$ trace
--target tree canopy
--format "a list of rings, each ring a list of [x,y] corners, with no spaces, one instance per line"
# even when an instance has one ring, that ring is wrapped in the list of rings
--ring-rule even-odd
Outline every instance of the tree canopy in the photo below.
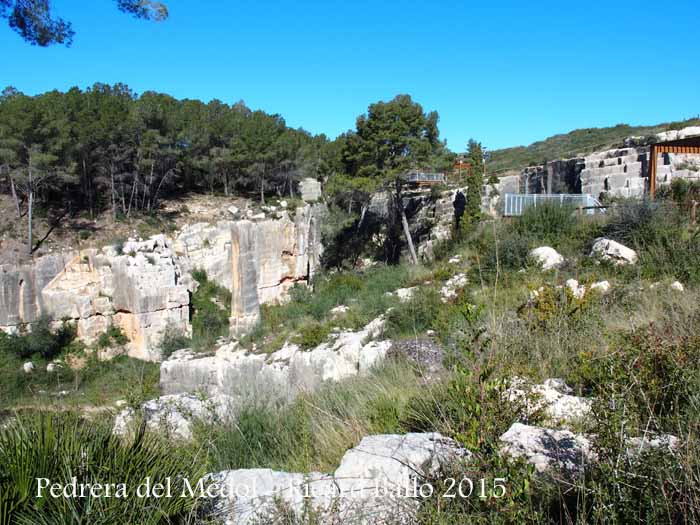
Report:
[[[71,45],[75,33],[70,22],[54,15],[51,8],[50,0],[0,0],[0,18],[7,18],[10,28],[16,32],[26,41],[32,44],[44,47],[55,44]],[[168,16],[168,11],[165,4],[151,0],[115,0],[118,9],[137,18],[158,21],[165,20]]]
[[[296,184],[301,177],[324,177],[331,168],[324,160],[330,143],[324,135],[314,136],[303,130],[289,128],[281,116],[251,110],[242,102],[230,105],[217,100],[206,103],[195,100],[178,100],[163,93],[147,92],[138,96],[125,85],[97,84],[83,91],[75,87],[64,93],[54,91],[36,96],[27,96],[12,88],[6,88],[0,96],[0,173],[6,188],[20,189],[19,182],[30,164],[30,152],[51,156],[52,162],[45,165],[53,183],[43,185],[34,197],[46,203],[57,202],[75,211],[86,210],[93,215],[109,208],[114,215],[153,211],[162,197],[173,192],[214,192],[258,195],[262,200],[266,194],[294,195]],[[62,196],[56,202],[50,199],[57,192]],[[20,190],[17,198],[26,198]]]

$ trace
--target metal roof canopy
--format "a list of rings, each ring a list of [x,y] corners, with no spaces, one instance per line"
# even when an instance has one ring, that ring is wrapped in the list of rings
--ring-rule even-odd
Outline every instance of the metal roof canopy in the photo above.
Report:
[[[651,199],[655,198],[656,188],[657,157],[659,153],[693,154],[700,154],[700,136],[695,136],[682,139],[679,139],[656,143],[650,146],[650,164],[649,191]]]

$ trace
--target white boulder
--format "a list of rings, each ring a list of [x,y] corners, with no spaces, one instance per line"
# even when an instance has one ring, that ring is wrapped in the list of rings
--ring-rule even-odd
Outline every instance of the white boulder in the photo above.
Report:
[[[684,287],[683,284],[678,281],[674,281],[674,282],[670,284],[670,288],[675,291],[682,292],[684,291]]]
[[[502,455],[514,458],[522,458],[528,463],[533,465],[537,471],[541,473],[555,471],[570,475],[578,475],[582,473],[586,464],[595,461],[596,457],[592,449],[591,441],[585,436],[566,430],[556,430],[518,423],[514,423],[499,439],[503,444],[500,451]]]
[[[349,307],[345,305],[338,305],[330,310],[330,312],[334,318],[342,315],[349,311]]]
[[[553,248],[547,246],[543,246],[534,249],[530,251],[529,256],[531,258],[539,265],[540,269],[544,271],[559,268],[563,265],[565,261],[564,257]]]
[[[571,395],[573,390],[560,378],[548,379],[542,384],[528,385],[526,381],[520,378],[514,378],[505,394],[508,401],[525,403],[525,414],[530,415],[542,411],[550,421],[558,423],[568,423],[581,421],[591,413],[592,399]]]
[[[441,288],[441,298],[442,302],[446,302],[457,297],[459,291],[466,286],[468,281],[465,273],[459,273],[454,276],[445,282],[445,283]]]
[[[384,295],[390,296],[394,296],[398,298],[401,303],[405,303],[409,301],[414,295],[418,291],[418,287],[410,287],[408,288],[402,288],[398,289],[393,292],[388,292]]]
[[[586,292],[586,288],[584,285],[580,285],[577,280],[573,279],[568,279],[566,282],[566,286],[567,288],[575,299],[582,300],[584,297]]]
[[[590,287],[591,291],[595,291],[601,294],[606,294],[611,288],[611,287],[610,283],[606,280],[598,282],[597,282],[590,285]]]
[[[141,411],[147,427],[177,439],[188,440],[192,439],[192,425],[198,421],[208,424],[226,421],[233,417],[236,405],[232,397],[225,395],[217,395],[210,398],[192,394],[165,395],[148,401],[141,406]],[[116,435],[128,435],[137,419],[137,412],[130,408],[126,408],[116,416],[113,431]]]
[[[220,472],[208,476],[222,495],[215,503],[215,514],[223,519],[226,525],[244,525],[252,523],[276,522],[282,508],[301,518],[306,509],[312,509],[323,523],[414,523],[419,501],[414,495],[416,484],[420,485],[423,478],[436,473],[442,464],[471,456],[469,452],[459,446],[456,442],[437,433],[397,435],[376,435],[363,438],[359,444],[345,453],[338,468],[331,476],[313,472],[309,474],[278,472],[267,469],[245,469]]]
[[[24,373],[28,374],[32,373],[35,369],[35,367],[34,363],[30,362],[26,362],[22,365],[22,369]]]
[[[652,450],[664,449],[670,452],[677,450],[680,445],[680,441],[676,436],[665,434],[654,434],[650,433],[644,436],[638,437],[627,438],[626,443],[626,452],[628,456],[636,457],[647,451]]]
[[[618,266],[634,264],[638,261],[638,256],[635,251],[613,240],[605,238],[599,238],[594,243],[591,251],[590,256],[604,261],[608,261]]]

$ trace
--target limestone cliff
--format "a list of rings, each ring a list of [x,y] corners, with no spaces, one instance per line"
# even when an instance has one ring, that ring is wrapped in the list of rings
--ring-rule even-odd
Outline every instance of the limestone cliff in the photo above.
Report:
[[[196,285],[190,274],[196,269],[205,270],[209,278],[232,292],[232,328],[237,334],[249,330],[259,319],[259,305],[283,301],[295,282],[308,282],[318,265],[321,253],[318,219],[323,205],[306,205],[295,210],[293,219],[287,211],[279,213],[276,219],[221,221],[215,224],[199,223],[186,227],[172,239],[160,234],[143,241],[131,239],[122,245],[39,257],[29,264],[0,266],[0,329],[11,333],[27,329],[43,315],[54,321],[66,320],[76,324],[79,338],[87,343],[93,342],[112,325],[120,327],[129,340],[128,351],[134,357],[150,360],[159,360],[158,346],[166,329],[190,335],[191,297]]]

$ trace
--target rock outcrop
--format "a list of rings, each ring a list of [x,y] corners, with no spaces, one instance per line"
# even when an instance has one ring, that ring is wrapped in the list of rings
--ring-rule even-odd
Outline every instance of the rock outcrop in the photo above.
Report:
[[[543,271],[560,268],[565,262],[564,257],[553,248],[546,246],[533,249],[529,253],[529,257],[535,261]]]
[[[191,296],[197,285],[191,274],[196,269],[205,270],[209,279],[233,292],[231,319],[234,333],[244,333],[258,321],[260,304],[283,302],[290,287],[298,282],[307,283],[318,266],[322,252],[318,217],[323,211],[322,205],[306,205],[293,211],[280,211],[277,219],[221,221],[215,224],[199,223],[186,227],[173,239],[160,234],[141,242],[132,238],[121,245],[45,256],[25,265],[7,265],[0,267],[0,329],[11,332],[27,329],[43,315],[54,321],[67,320],[77,325],[78,338],[91,344],[112,325],[120,327],[129,340],[128,351],[134,357],[152,360],[160,359],[158,347],[166,329],[186,335],[190,334]]]
[[[638,259],[637,253],[633,250],[613,240],[602,238],[598,238],[594,243],[590,253],[590,257],[609,262],[615,265],[620,266],[632,264],[636,263]]]
[[[528,416],[541,411],[550,422],[562,423],[573,423],[581,421],[591,414],[592,399],[580,397],[572,395],[573,391],[562,379],[548,379],[541,384],[532,385],[519,378],[515,378],[506,392],[506,399],[510,402],[520,402],[525,404],[524,411]]]
[[[585,465],[595,460],[591,441],[586,437],[580,434],[576,434],[568,430],[557,430],[527,425],[520,423],[515,423],[500,438],[502,443],[501,454],[514,458],[522,458],[528,463],[532,464],[539,473],[556,471],[569,477],[577,476],[583,473]]]
[[[303,391],[313,391],[326,381],[336,381],[368,373],[372,367],[384,360],[392,344],[390,340],[374,341],[383,329],[384,319],[379,317],[359,331],[336,332],[330,335],[329,340],[312,349],[304,350],[297,345],[286,343],[283,348],[271,354],[255,354],[239,348],[236,342],[226,343],[212,355],[203,356],[188,350],[180,350],[161,363],[160,385],[162,396],[141,406],[146,425],[155,429],[165,421],[167,430],[172,427],[183,429],[177,432],[183,438],[193,420],[202,419],[202,410],[179,410],[179,404],[184,401],[186,406],[196,404],[219,407],[225,400],[229,417],[234,418],[238,407],[270,402],[289,401]],[[137,415],[132,409],[126,409],[118,416],[115,429],[119,432],[128,427]]]
[[[16,332],[29,323],[37,321],[44,311],[41,293],[45,286],[50,282],[78,255],[75,251],[48,255],[35,259],[33,263],[16,265],[14,264],[0,265],[0,329],[9,332]]]
[[[85,250],[65,264],[64,268],[40,290],[41,313],[54,320],[67,320],[76,324],[78,337],[88,343],[92,343],[111,326],[119,326],[129,340],[129,355],[151,361],[159,359],[158,345],[167,326],[186,335],[192,331],[189,322],[189,289],[182,281],[182,274],[165,236],[157,235],[146,241],[128,241],[119,247],[109,246],[100,250]]]
[[[232,396],[244,401],[249,399],[292,398],[302,390],[313,390],[325,381],[334,381],[366,373],[370,368],[383,359],[391,345],[391,341],[372,341],[383,329],[383,318],[377,318],[361,330],[338,332],[330,335],[330,340],[312,349],[304,350],[297,345],[288,343],[281,349],[271,354],[255,354],[239,348],[234,341],[219,348],[214,355],[203,357],[188,351],[177,352],[161,363],[161,390],[164,395],[197,392],[211,396],[222,394]]]
[[[309,510],[318,518],[318,523],[413,523],[420,503],[418,488],[426,477],[438,474],[441,465],[469,458],[471,454],[452,440],[438,433],[414,434],[401,435],[374,435],[363,438],[359,444],[345,453],[338,468],[330,475],[314,472],[308,474],[279,472],[268,469],[245,469],[219,472],[209,476],[209,481],[215,483],[222,496],[215,501],[212,517],[225,525],[273,522],[280,516],[280,509],[300,519]]]
[[[185,440],[192,440],[192,425],[198,422],[207,425],[227,422],[235,413],[235,401],[231,396],[219,395],[208,398],[192,394],[180,394],[161,397],[144,403],[141,408],[143,418],[148,428],[170,438]],[[113,431],[117,435],[124,436],[135,430],[134,425],[140,422],[135,411],[131,407],[123,410],[116,416]]]

